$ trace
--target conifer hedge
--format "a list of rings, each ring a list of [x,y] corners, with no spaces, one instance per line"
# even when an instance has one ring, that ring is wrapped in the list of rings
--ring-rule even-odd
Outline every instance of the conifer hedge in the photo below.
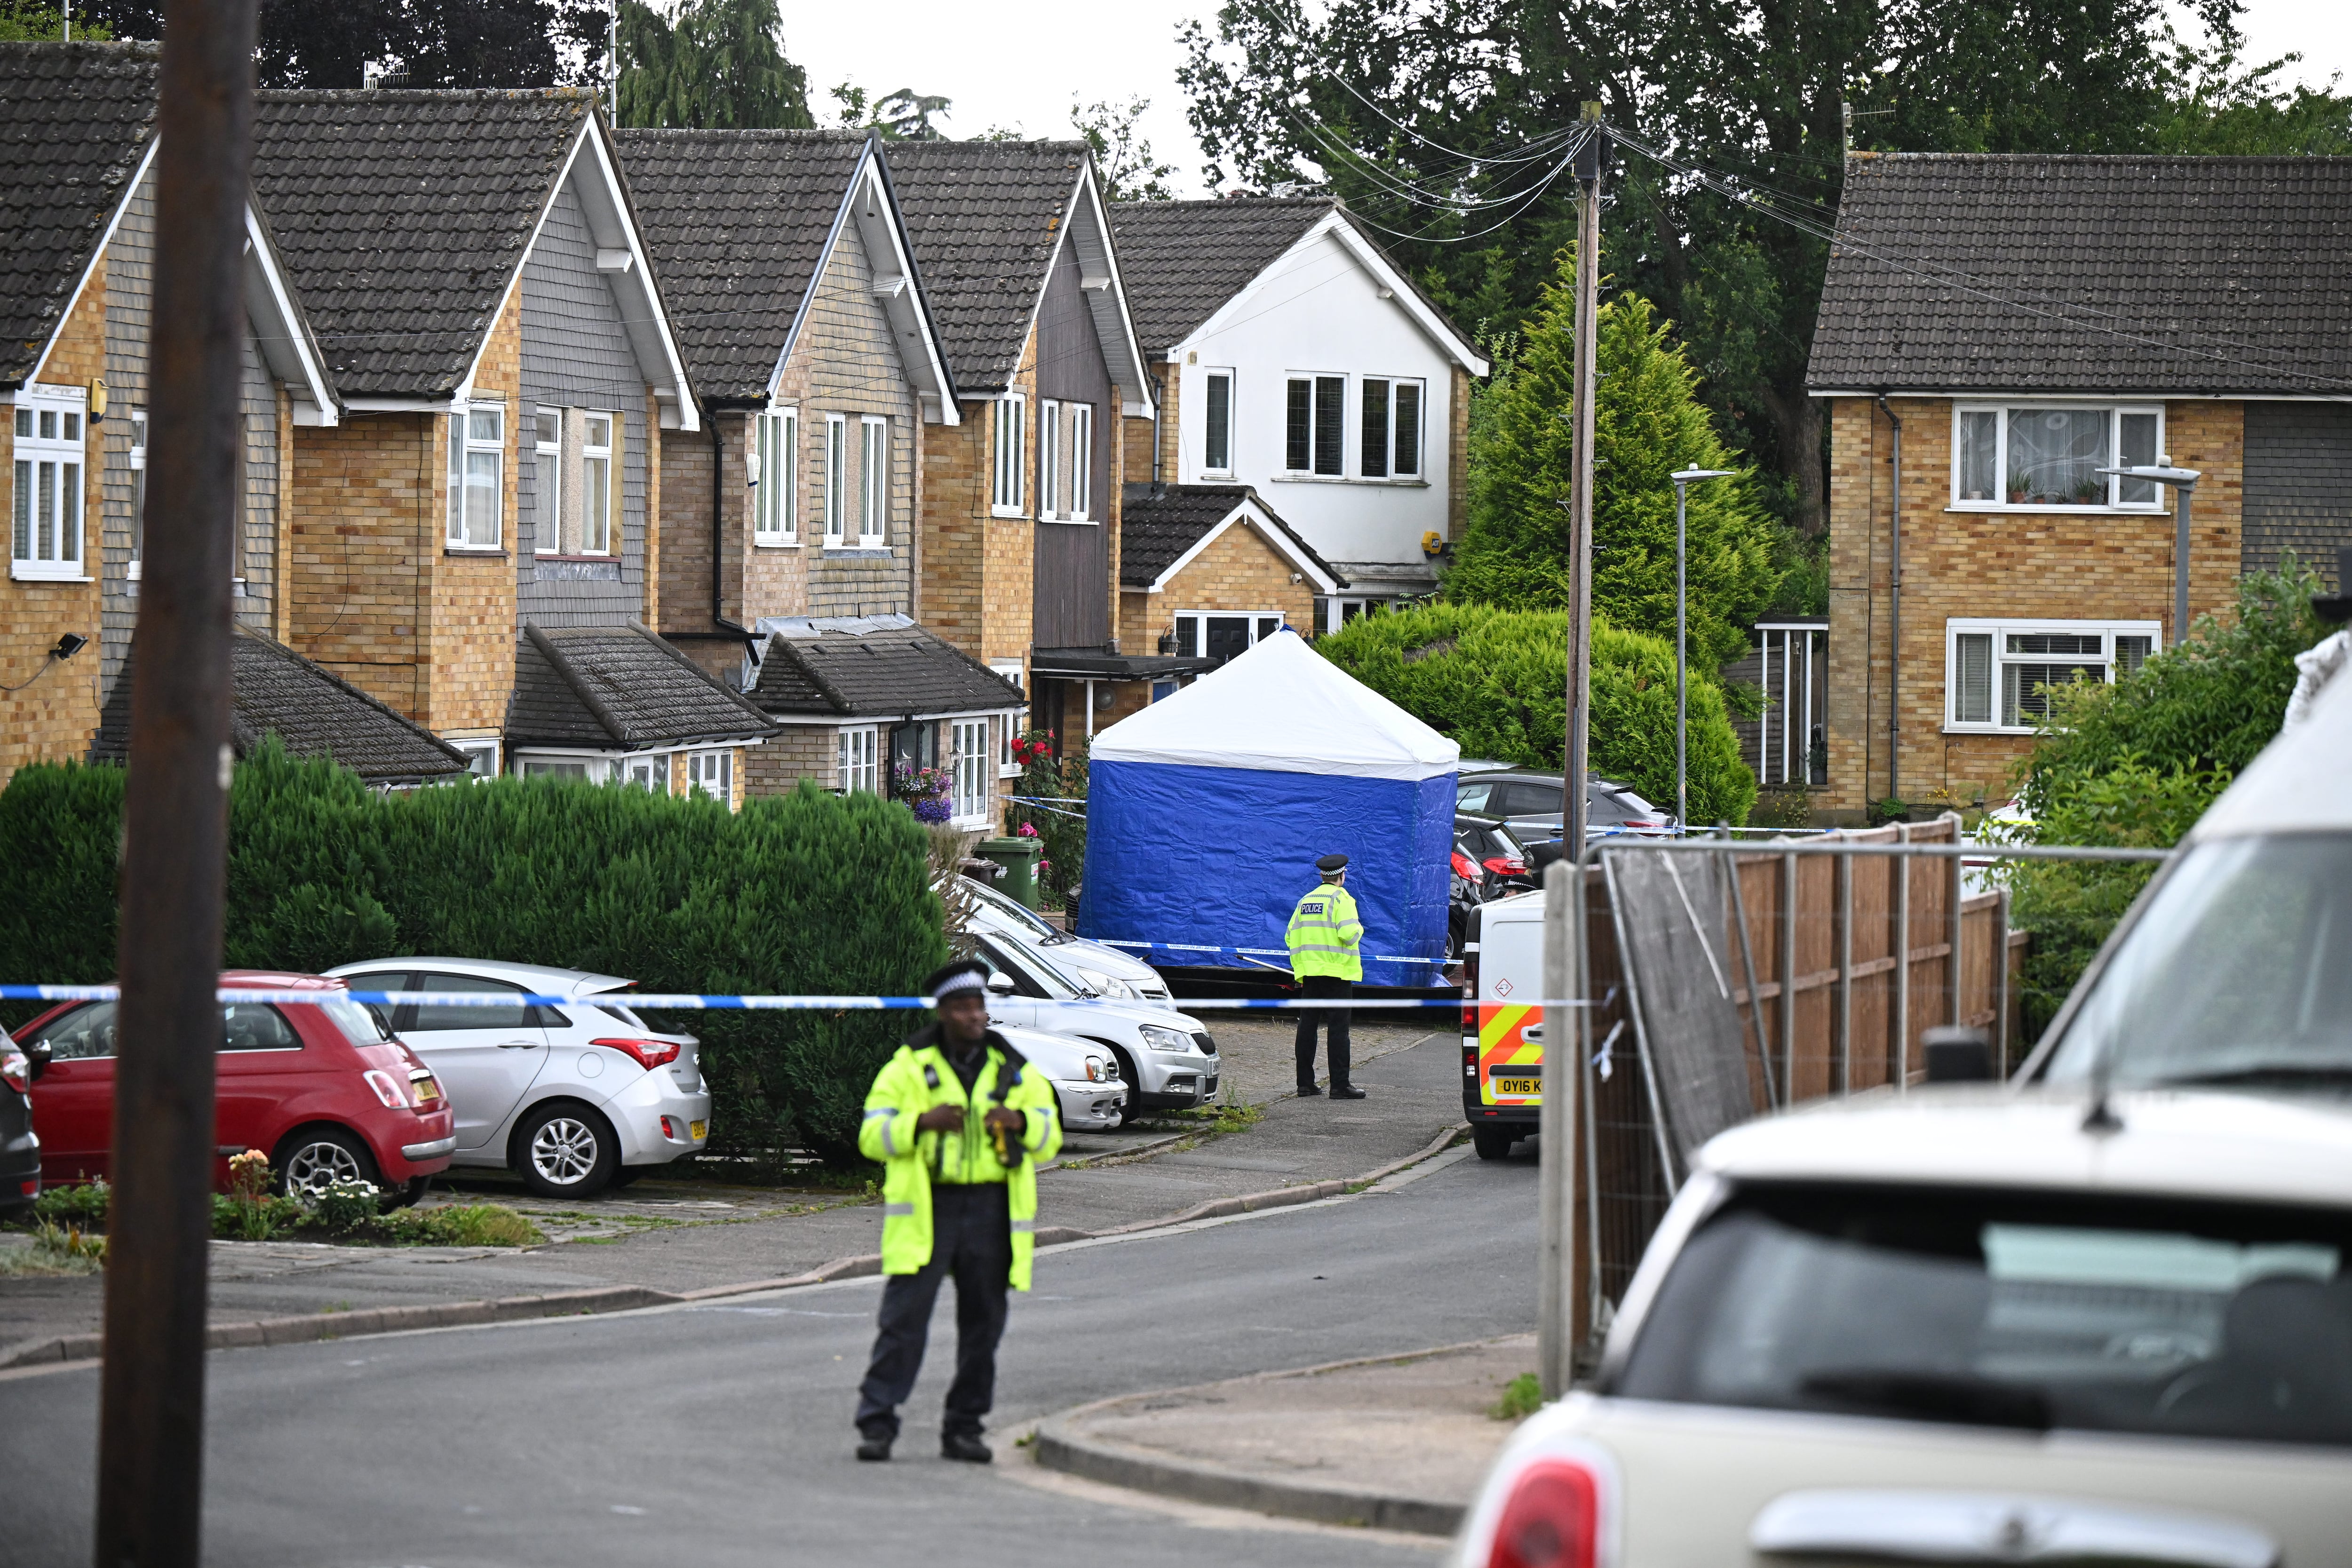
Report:
[[[833,795],[806,782],[793,795],[750,799],[738,813],[713,802],[559,781],[514,779],[382,795],[330,762],[294,763],[271,742],[237,767],[232,790],[226,955],[228,965],[314,973],[345,962],[392,955],[436,954],[553,964],[628,977],[645,993],[906,994],[947,955],[940,904],[928,884],[925,832],[904,807],[872,795]],[[10,982],[104,983],[115,976],[116,875],[125,773],[117,767],[49,763],[19,770],[0,796],[0,965]],[[714,1098],[713,1149],[761,1154],[796,1142],[837,1163],[854,1161],[856,1124],[871,1077],[915,1020],[899,1013],[706,1012],[668,1016],[661,1025],[697,1034]],[[22,1022],[38,1004],[6,1015]]]

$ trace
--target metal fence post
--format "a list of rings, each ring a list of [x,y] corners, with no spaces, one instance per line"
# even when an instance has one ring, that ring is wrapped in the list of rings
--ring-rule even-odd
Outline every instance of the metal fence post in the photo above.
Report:
[[[1574,1068],[1583,1056],[1580,1025],[1584,1008],[1550,1005],[1576,995],[1571,954],[1580,931],[1580,869],[1565,857],[1546,868],[1545,880],[1543,971],[1544,1024],[1542,1094],[1539,1125],[1539,1324],[1538,1376],[1546,1399],[1557,1399],[1568,1390],[1573,1354],[1571,1233],[1574,1195]]]
[[[1992,963],[1990,983],[1991,1000],[1995,1015],[1992,1032],[1997,1076],[2005,1081],[2010,1072],[2010,1019],[2009,971],[2011,891],[2005,885],[1996,890],[1991,946]]]
[[[1892,1068],[1897,1093],[1907,1092],[1910,1024],[1911,943],[1910,895],[1912,858],[1899,856],[1891,860],[1895,883],[1893,917],[1895,969]],[[1907,845],[1912,840],[1908,823],[1897,825],[1897,843]]]
[[[1787,1102],[1792,1103],[1795,1098],[1794,1010],[1795,1005],[1798,854],[1784,852],[1781,858],[1781,894],[1780,957],[1780,1041],[1783,1060],[1782,1085]]]
[[[1839,855],[1836,863],[1837,986],[1835,999],[1834,1047],[1838,1091],[1841,1096],[1852,1093],[1851,1048],[1853,942],[1853,858],[1850,852]]]

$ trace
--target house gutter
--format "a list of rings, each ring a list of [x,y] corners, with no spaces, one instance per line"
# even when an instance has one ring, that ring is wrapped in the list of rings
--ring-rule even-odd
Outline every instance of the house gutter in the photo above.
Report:
[[[1885,393],[1876,395],[1875,404],[1892,426],[1892,473],[1890,574],[1890,684],[1888,730],[1889,752],[1888,798],[1899,800],[1900,657],[1902,568],[1901,470],[1902,421],[1893,412]]]

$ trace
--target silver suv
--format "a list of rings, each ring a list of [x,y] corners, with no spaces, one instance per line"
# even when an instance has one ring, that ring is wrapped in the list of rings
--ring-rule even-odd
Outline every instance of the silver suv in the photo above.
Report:
[[[1149,1110],[1193,1107],[1211,1100],[1220,1085],[1221,1062],[1213,1038],[1198,1019],[1166,1007],[1140,1003],[1115,1004],[1101,1000],[1043,952],[999,934],[979,937],[973,954],[990,967],[991,1020],[1096,1041],[1112,1050],[1129,1090],[1121,1125],[1131,1122]]]

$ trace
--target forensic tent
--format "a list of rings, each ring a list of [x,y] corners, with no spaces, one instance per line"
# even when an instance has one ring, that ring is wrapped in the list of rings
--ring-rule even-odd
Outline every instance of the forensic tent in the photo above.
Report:
[[[1180,691],[1102,731],[1092,742],[1087,808],[1087,847],[1078,932],[1164,963],[1286,967],[1284,935],[1294,903],[1318,882],[1315,860],[1335,851],[1349,857],[1347,885],[1361,909],[1365,984],[1387,985],[1434,984],[1444,956],[1459,747],[1311,650],[1294,632],[1281,631]]]

